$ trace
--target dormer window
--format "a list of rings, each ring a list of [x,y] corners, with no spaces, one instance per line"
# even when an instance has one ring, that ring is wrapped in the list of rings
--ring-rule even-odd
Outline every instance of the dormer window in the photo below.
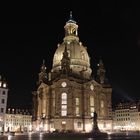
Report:
[[[82,50],[81,52],[81,56],[82,60],[85,60],[85,54]]]

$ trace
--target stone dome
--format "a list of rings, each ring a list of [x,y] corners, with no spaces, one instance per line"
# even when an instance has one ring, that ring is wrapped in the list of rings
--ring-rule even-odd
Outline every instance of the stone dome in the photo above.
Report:
[[[73,19],[69,19],[71,20],[67,21],[65,27],[64,25],[65,31],[65,36],[63,40],[62,44],[58,44],[58,48],[57,48],[55,53],[54,56],[53,61],[53,65],[52,72],[58,72],[61,68],[61,62],[63,55],[63,53],[66,46],[67,48],[68,55],[70,59],[70,67],[72,70],[72,72],[80,76],[82,72],[82,76],[83,74],[84,78],[89,79],[91,77],[91,73],[92,71],[90,67],[90,59],[88,54],[87,51],[86,47],[83,46],[81,42],[79,42],[78,31],[77,33],[78,26],[74,20]]]

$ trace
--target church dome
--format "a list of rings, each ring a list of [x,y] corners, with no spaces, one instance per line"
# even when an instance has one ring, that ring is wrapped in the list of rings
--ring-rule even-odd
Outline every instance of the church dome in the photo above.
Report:
[[[83,46],[81,42],[79,42],[78,31],[78,26],[74,20],[72,19],[72,15],[71,15],[69,20],[67,21],[65,27],[64,25],[65,31],[65,36],[63,40],[62,44],[58,44],[58,48],[57,48],[55,53],[54,56],[53,61],[53,65],[52,72],[56,72],[60,70],[61,68],[61,61],[63,57],[63,53],[65,49],[66,46],[67,48],[68,55],[70,59],[70,67],[72,70],[72,72],[78,75],[82,74],[84,77],[84,78],[89,79],[91,77],[91,73],[92,71],[90,67],[90,59],[88,54],[87,51],[86,47]]]

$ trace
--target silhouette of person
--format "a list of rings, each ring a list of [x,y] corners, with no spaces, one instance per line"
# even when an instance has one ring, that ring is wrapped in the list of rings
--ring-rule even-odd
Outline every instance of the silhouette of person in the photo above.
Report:
[[[95,123],[97,120],[97,114],[98,113],[94,112],[94,116],[93,117]]]

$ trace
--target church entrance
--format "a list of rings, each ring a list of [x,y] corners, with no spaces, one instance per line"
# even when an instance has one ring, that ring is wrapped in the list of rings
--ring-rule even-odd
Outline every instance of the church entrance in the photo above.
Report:
[[[62,125],[62,131],[65,131],[66,129],[66,121],[62,121],[61,127]]]

